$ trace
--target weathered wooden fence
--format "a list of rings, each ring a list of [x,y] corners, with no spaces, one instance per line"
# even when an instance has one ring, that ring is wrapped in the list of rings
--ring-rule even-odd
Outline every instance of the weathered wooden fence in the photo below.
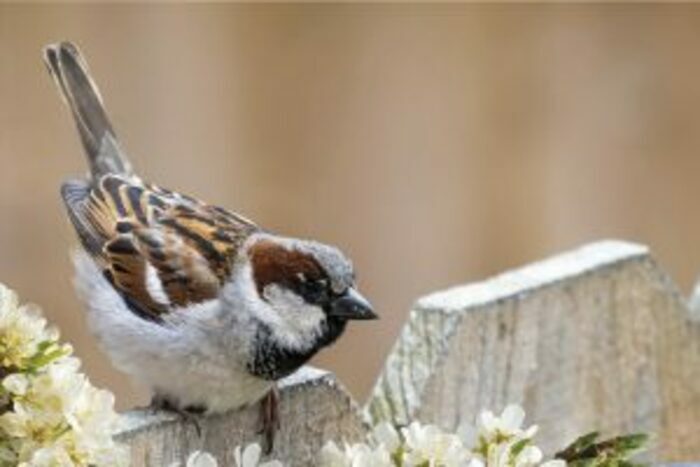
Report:
[[[403,425],[414,418],[454,430],[461,422],[470,421],[484,408],[499,410],[510,402],[522,404],[530,422],[540,425],[538,444],[550,453],[584,432],[599,428],[606,436],[635,430],[656,434],[650,457],[661,462],[700,460],[700,323],[693,321],[691,310],[670,279],[649,254],[647,247],[618,241],[606,241],[586,246],[476,284],[459,287],[424,297],[417,302],[363,411],[331,374],[307,367],[284,382],[282,390],[282,427],[272,456],[295,465],[311,465],[314,455],[326,440],[361,440],[370,422],[387,419]],[[126,427],[118,436],[132,446],[133,466],[161,466],[180,460],[194,449],[206,449],[231,466],[233,447],[256,440],[257,409],[250,408],[201,421],[202,436],[198,436],[194,427],[169,414],[135,411],[124,415]]]

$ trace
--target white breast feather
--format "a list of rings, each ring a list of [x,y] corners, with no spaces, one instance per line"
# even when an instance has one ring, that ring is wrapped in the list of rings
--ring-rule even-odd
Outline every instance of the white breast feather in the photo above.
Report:
[[[197,310],[186,308],[169,313],[165,324],[150,322],[135,315],[101,273],[99,269],[88,255],[81,251],[74,255],[76,270],[76,287],[88,310],[87,314],[89,327],[116,367],[134,377],[137,381],[178,400],[182,406],[206,406],[211,412],[219,412],[257,401],[268,391],[272,383],[253,376],[246,369],[245,365],[255,328],[239,314],[221,306],[219,299],[197,305]]]

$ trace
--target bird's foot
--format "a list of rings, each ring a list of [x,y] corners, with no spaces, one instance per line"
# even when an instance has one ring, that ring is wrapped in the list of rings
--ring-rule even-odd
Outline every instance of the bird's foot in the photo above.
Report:
[[[202,436],[200,421],[201,416],[206,410],[205,408],[196,406],[190,406],[183,408],[174,403],[166,397],[157,394],[152,397],[149,408],[155,411],[161,410],[176,413],[185,422],[193,425],[196,431],[198,438]]]
[[[264,397],[260,402],[260,429],[258,433],[264,435],[264,444],[263,449],[265,454],[270,454],[273,449],[274,445],[275,434],[280,427],[279,406],[279,393],[275,385]]]

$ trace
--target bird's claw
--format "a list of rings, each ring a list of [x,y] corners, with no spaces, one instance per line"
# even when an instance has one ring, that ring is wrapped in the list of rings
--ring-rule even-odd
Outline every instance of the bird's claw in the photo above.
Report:
[[[204,411],[204,409],[199,407],[191,407],[181,408],[163,396],[158,395],[154,395],[149,406],[151,410],[156,411],[160,410],[175,413],[186,423],[191,424],[194,428],[198,437],[202,438],[202,430],[200,422],[201,415]]]

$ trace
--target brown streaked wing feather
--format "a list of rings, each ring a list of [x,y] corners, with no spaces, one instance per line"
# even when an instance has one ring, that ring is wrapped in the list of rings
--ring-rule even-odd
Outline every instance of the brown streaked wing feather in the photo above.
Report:
[[[198,303],[210,299],[215,298],[219,290],[221,282],[211,269],[208,262],[201,255],[198,251],[187,244],[176,234],[164,228],[154,229],[147,229],[141,228],[134,231],[134,235],[141,249],[143,255],[156,271],[161,282],[164,291],[172,305],[179,306],[185,306],[192,303]]]
[[[89,218],[87,206],[91,195],[91,186],[87,181],[79,180],[70,180],[63,183],[61,187],[61,195],[67,210],[68,216],[76,231],[80,241],[85,250],[94,257],[99,256],[104,242],[104,236],[98,231],[93,221]]]
[[[141,309],[158,316],[167,311],[166,304],[157,302],[151,295],[147,287],[147,269],[148,265],[135,244],[131,235],[120,235],[105,244],[104,253],[106,260],[106,267],[109,272],[108,276],[111,280],[113,286],[128,296],[134,302],[138,303]]]
[[[130,303],[154,317],[158,317],[173,307],[198,303],[216,297],[221,286],[229,275],[238,250],[249,235],[258,229],[252,222],[224,209],[208,205],[193,198],[138,181],[108,174],[101,178],[91,188],[84,182],[69,182],[64,189],[64,198],[71,218],[85,248],[105,271],[105,275]],[[149,265],[153,267],[168,302],[164,304],[162,295],[154,297],[148,285]]]

